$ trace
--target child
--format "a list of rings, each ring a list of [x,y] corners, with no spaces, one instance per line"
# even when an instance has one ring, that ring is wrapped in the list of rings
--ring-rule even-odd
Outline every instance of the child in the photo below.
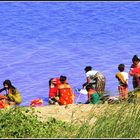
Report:
[[[99,94],[95,91],[92,85],[93,84],[88,84],[86,87],[86,89],[88,93],[88,102],[86,103],[93,104],[99,104],[100,102],[100,98]]]
[[[125,70],[125,65],[124,64],[120,64],[118,67],[118,70],[121,72],[116,73],[115,77],[118,79],[119,83],[118,89],[119,93],[119,96],[121,100],[127,100],[128,96],[128,73],[123,71]]]

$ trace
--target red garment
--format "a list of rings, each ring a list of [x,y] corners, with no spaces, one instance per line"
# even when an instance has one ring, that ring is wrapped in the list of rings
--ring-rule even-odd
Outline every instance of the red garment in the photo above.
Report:
[[[131,75],[138,74],[140,74],[140,67],[138,68],[132,68],[130,71]]]
[[[33,105],[33,107],[42,105],[43,101],[42,99],[38,98],[33,100],[32,100],[30,104],[32,107]]]
[[[54,87],[50,87],[49,92],[49,98],[53,97],[57,95],[57,88],[59,87],[55,86]]]
[[[53,80],[52,78],[51,85],[49,91],[49,98],[51,98],[57,95],[58,86],[60,85],[60,79],[58,78],[54,78]]]
[[[58,88],[59,94],[59,98],[58,102],[61,106],[62,105],[72,104],[74,100],[74,95],[72,89],[69,84],[61,84]]]
[[[54,78],[53,80],[52,78],[52,83],[56,85],[60,85],[61,84],[60,79],[61,78]]]
[[[135,88],[139,86],[140,86],[140,62],[136,65],[132,64],[131,67],[130,72],[129,72],[132,77],[133,75],[133,88]]]
[[[0,94],[0,99],[7,99],[7,97],[3,95]]]
[[[0,100],[0,108],[5,108],[5,106],[4,101]]]
[[[121,99],[127,99],[128,97],[128,87],[124,86],[118,86],[119,95]]]

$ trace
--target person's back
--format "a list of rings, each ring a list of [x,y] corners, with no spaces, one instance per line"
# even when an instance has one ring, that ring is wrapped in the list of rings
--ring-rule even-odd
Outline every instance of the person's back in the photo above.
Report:
[[[128,85],[128,73],[123,71],[123,72],[120,73],[123,75],[124,79]]]
[[[88,93],[88,99],[87,103],[92,104],[99,104],[100,102],[100,98],[99,94],[95,91],[92,85],[93,84],[88,84],[86,87],[86,89]]]
[[[60,83],[60,79],[58,78],[51,78],[49,81],[49,99],[48,103],[51,104],[57,104],[57,100],[55,99],[57,95],[57,93],[58,87]]]
[[[91,70],[87,72],[86,75],[88,78],[88,83],[95,83],[96,82],[95,75],[96,75],[98,71],[92,70]]]
[[[67,104],[72,104],[73,102],[72,97],[71,99],[72,93],[70,85],[66,84],[63,84],[58,87],[59,93],[59,103],[64,105]]]
[[[58,87],[60,83],[60,82],[59,78],[53,78],[49,80],[49,98],[52,98],[56,96]]]
[[[104,75],[100,72],[98,71],[92,70],[92,67],[90,66],[86,66],[84,70],[85,70],[87,79],[87,83],[92,83],[93,86],[100,96],[102,97],[105,92],[105,83],[106,79]]]
[[[119,72],[117,73],[116,74],[116,78],[118,79],[119,83],[119,85],[128,85],[128,73],[126,72]]]
[[[72,104],[74,100],[73,97],[74,99],[74,94],[71,87],[66,81],[66,77],[65,76],[61,76],[60,79],[61,83],[58,87],[58,94],[59,98],[58,103],[61,105]]]
[[[100,97],[98,93],[97,92],[93,92],[91,95],[90,103],[93,104],[99,104],[100,102]]]
[[[116,73],[115,77],[118,79],[119,83],[118,87],[119,95],[120,99],[125,100],[128,98],[128,73],[126,72],[124,72],[125,66],[124,64],[119,64],[118,68],[119,72],[117,73]]]

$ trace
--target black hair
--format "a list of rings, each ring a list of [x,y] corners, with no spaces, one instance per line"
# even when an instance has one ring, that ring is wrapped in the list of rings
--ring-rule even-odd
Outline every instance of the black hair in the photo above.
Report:
[[[5,90],[6,90],[5,86],[4,88],[0,89],[0,93]]]
[[[4,87],[6,83],[8,85],[8,89],[13,88],[11,89],[16,89],[12,84],[10,80],[5,80],[3,83]]]
[[[123,64],[119,64],[118,69],[120,72],[123,72],[125,68],[125,65]]]
[[[87,84],[86,86],[86,90],[89,91],[90,89],[94,89],[92,85],[93,84]]]
[[[86,66],[84,70],[87,72],[93,69],[92,68],[91,66],[90,66]]]
[[[63,83],[67,80],[67,77],[66,76],[62,76],[61,74],[60,78],[60,82]]]
[[[49,81],[49,88],[51,85],[51,83],[53,79],[52,77]]]
[[[132,59],[132,62],[136,61],[140,61],[140,58],[136,55],[134,55]]]

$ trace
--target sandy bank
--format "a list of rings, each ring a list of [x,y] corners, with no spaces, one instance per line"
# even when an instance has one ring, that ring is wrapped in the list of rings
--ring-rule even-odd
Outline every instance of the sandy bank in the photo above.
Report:
[[[104,112],[108,105],[104,104],[100,105],[86,104],[72,104],[74,105],[62,106],[56,105],[52,105],[40,107],[35,107],[35,113],[41,121],[47,121],[48,118],[53,117],[51,118],[56,118],[57,120],[66,121],[64,122],[80,123],[85,122],[85,121],[90,119],[90,123],[94,123],[95,122],[97,117],[99,116]]]
[[[92,123],[96,123],[95,122],[99,116],[109,114],[107,113],[114,114],[115,114],[119,112],[125,107],[125,114],[129,114],[133,107],[134,108],[140,108],[140,104],[134,104],[123,103],[119,104],[100,104],[96,105],[90,104],[73,104],[65,106],[66,105],[61,106],[57,105],[50,105],[46,106],[34,107],[34,114],[38,116],[39,120],[43,121],[47,121],[49,117],[66,122],[78,123],[82,123],[88,120],[91,120],[88,122]]]

